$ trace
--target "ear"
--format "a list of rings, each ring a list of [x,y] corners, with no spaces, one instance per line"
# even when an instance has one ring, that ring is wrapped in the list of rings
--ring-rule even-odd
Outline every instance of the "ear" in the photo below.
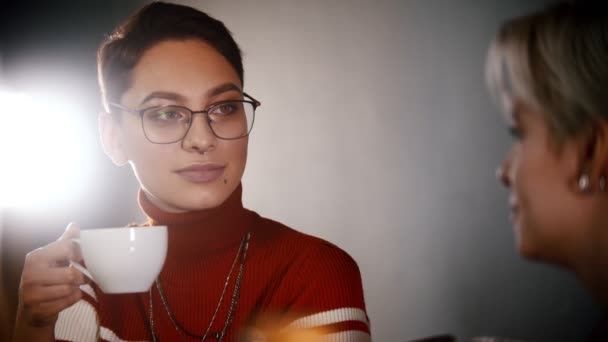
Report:
[[[111,114],[106,112],[100,112],[98,116],[98,124],[101,143],[105,154],[110,158],[115,165],[120,166],[127,164],[128,160],[127,156],[124,150],[120,136],[120,129],[119,124]]]
[[[592,189],[599,189],[599,179],[602,177],[608,177],[608,120],[603,120],[595,123],[589,142],[589,147],[587,161],[587,169],[589,173],[590,181]]]

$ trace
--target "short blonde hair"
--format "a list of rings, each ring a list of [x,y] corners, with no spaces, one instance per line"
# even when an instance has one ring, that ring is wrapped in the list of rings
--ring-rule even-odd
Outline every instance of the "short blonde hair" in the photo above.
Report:
[[[553,138],[559,144],[568,138],[591,133],[595,122],[608,119],[608,24],[607,7],[601,5],[599,1],[594,4],[588,1],[579,3],[560,3],[533,14],[513,19],[504,23],[496,35],[489,49],[486,64],[486,79],[488,87],[510,120],[513,102],[519,99],[544,113]]]

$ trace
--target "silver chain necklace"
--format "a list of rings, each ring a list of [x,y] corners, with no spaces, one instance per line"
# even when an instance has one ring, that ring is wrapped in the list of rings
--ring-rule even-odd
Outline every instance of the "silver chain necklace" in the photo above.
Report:
[[[227,330],[232,322],[235,309],[237,305],[239,297],[243,272],[251,234],[251,232],[247,232],[243,238],[225,281],[224,286],[216,307],[209,324],[205,332],[202,336],[191,333],[179,323],[170,309],[160,282],[160,277],[156,279],[155,284],[164,307],[179,336],[181,341],[183,341],[182,334],[198,339],[203,342],[208,338],[212,338],[218,341],[222,341],[226,334]],[[221,331],[210,333],[211,328],[216,318],[222,303],[235,266],[240,258],[239,269],[235,282],[235,285],[226,320]],[[157,338],[154,329],[152,293],[152,286],[149,291],[149,312],[150,328],[153,342],[157,342]]]

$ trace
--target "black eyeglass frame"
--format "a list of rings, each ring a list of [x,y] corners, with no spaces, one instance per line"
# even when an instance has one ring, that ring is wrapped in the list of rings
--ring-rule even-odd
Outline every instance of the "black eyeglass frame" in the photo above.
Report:
[[[196,114],[208,114],[214,108],[227,103],[237,102],[248,103],[253,106],[253,116],[251,125],[246,134],[235,138],[226,138],[218,136],[208,120],[207,123],[214,135],[218,138],[224,140],[234,140],[241,139],[249,135],[253,127],[255,120],[255,112],[258,107],[261,106],[261,102],[244,92],[242,95],[250,100],[226,100],[213,103],[208,106],[203,110],[198,111],[194,111],[187,107],[176,105],[165,105],[148,107],[141,109],[132,109],[124,106],[118,103],[110,102],[107,106],[119,109],[126,112],[137,114],[140,116],[143,134],[149,142],[156,144],[170,144],[178,142],[184,139],[187,135],[192,125],[193,120],[192,117]],[[175,107],[187,110],[191,113],[191,119],[187,129],[181,138],[170,142],[163,142],[161,143],[153,141],[149,138],[144,127],[144,119],[143,121],[144,112],[152,109],[163,108],[166,107]]]

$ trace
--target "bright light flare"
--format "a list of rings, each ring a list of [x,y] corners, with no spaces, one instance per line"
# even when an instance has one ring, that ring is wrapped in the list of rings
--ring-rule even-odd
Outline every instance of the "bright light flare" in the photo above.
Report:
[[[86,159],[88,140],[82,135],[86,130],[80,117],[76,106],[55,96],[12,93],[0,93],[0,208],[15,207],[25,207],[63,203],[79,193],[86,176],[88,163]]]

